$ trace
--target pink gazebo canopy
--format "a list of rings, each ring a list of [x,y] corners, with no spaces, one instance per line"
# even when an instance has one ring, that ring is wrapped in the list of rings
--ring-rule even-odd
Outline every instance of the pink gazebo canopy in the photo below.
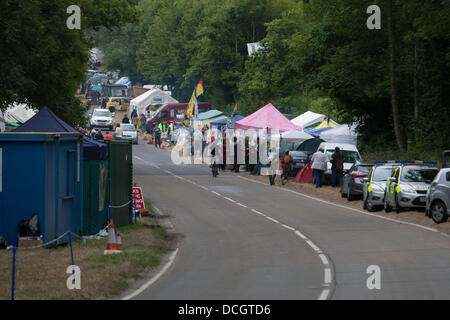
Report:
[[[243,119],[239,121],[235,122],[235,128],[240,129],[262,129],[269,128],[269,131],[274,130],[278,130],[279,132],[283,132],[291,130],[296,130],[300,131],[303,129],[301,127],[294,124],[279,112],[277,108],[270,103]]]

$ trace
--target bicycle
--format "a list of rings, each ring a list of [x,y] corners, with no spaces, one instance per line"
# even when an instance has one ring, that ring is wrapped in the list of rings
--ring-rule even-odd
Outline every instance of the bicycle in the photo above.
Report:
[[[212,170],[212,175],[213,177],[217,177],[218,173],[218,166],[215,161],[214,162],[211,166]]]

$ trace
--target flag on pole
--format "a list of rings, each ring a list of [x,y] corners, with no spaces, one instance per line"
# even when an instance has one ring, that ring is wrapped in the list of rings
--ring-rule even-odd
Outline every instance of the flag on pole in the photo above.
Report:
[[[234,109],[232,113],[232,117],[233,116],[237,113],[238,105],[236,102]]]
[[[197,85],[194,90],[185,113],[188,118],[191,118],[194,112],[194,106],[195,108],[195,112],[197,117],[198,115],[198,106],[197,97],[204,93],[204,89],[203,84],[201,78],[199,82]]]

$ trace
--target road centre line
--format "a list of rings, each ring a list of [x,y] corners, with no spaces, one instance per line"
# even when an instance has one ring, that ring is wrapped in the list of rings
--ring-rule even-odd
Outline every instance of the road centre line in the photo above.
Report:
[[[281,226],[292,231],[295,231],[295,228],[293,228],[284,224],[281,225]]]
[[[321,259],[323,264],[325,265],[329,265],[329,263],[327,257],[322,253],[320,254],[319,255],[320,259]]]
[[[268,216],[266,216],[266,219],[270,220],[275,223],[280,224],[280,222],[279,221]]]
[[[332,277],[331,270],[329,266],[328,260],[326,260],[327,264],[325,264],[323,259],[320,258],[324,267],[324,285],[329,286],[332,282]],[[316,253],[323,254],[321,250],[310,240],[301,233],[293,228],[283,224],[284,227],[289,229],[293,231],[304,240],[306,241],[309,246],[313,248]],[[277,220],[272,218],[256,210],[248,208],[248,207],[243,205],[239,203],[239,205],[243,206],[258,214],[262,215],[262,216],[271,221],[278,224],[282,224]],[[331,290],[327,288],[323,289],[318,299],[321,300],[326,300],[329,296]],[[222,195],[215,191],[211,191],[211,192],[221,197],[234,203],[238,204],[236,201],[228,197]],[[200,187],[202,187],[201,185],[187,179],[182,179],[188,182],[192,183]],[[169,171],[168,171],[172,176],[178,177]],[[144,288],[142,291],[146,289]],[[246,179],[249,180],[251,179]]]

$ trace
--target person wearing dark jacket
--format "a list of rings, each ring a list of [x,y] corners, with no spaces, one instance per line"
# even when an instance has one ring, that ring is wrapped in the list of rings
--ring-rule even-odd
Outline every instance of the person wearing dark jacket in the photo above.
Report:
[[[331,169],[332,175],[331,180],[332,178],[332,184],[331,182],[332,187],[342,186],[343,174],[343,156],[341,152],[339,147],[335,147],[335,151],[331,156],[330,161],[332,165]]]
[[[104,140],[104,137],[100,128],[95,135],[94,138],[97,140]]]
[[[129,124],[130,122],[129,118],[128,118],[126,114],[123,118],[122,123],[125,124]]]

